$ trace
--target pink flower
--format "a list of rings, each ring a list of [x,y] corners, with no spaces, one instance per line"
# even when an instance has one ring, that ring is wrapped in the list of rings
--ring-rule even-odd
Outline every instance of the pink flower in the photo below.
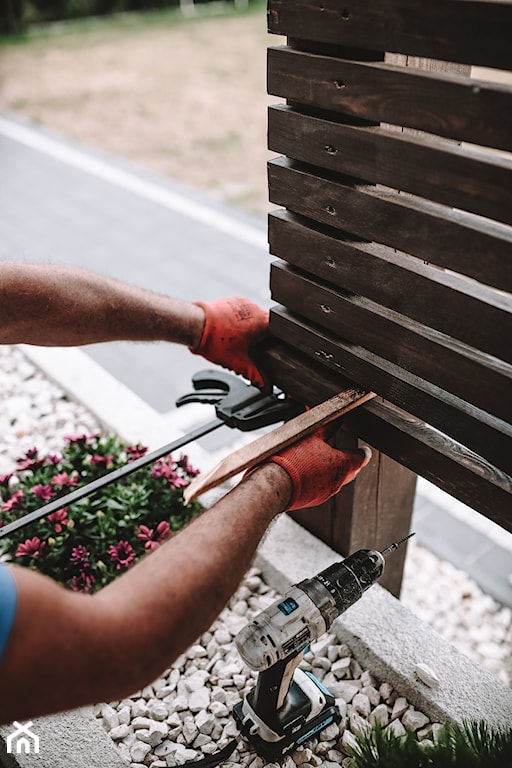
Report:
[[[91,439],[98,437],[99,433],[89,435],[83,434],[72,434],[65,436],[65,440],[69,443],[87,442],[90,438]]]
[[[171,488],[176,489],[188,486],[188,481],[181,477],[173,466],[172,460],[163,458],[157,461],[153,466],[150,473],[152,477],[157,478],[165,477],[167,480]]]
[[[125,449],[128,456],[128,462],[133,461],[144,456],[148,450],[147,447],[138,444],[134,446],[130,446]]]
[[[55,532],[60,534],[63,526],[67,526],[70,522],[67,516],[67,508],[63,508],[47,516],[48,521],[55,524]]]
[[[6,512],[10,511],[14,509],[19,509],[23,507],[24,499],[24,494],[23,490],[19,490],[14,492],[9,500],[5,502],[3,502],[1,508],[2,512]]]
[[[96,580],[92,573],[90,571],[90,566],[88,563],[84,563],[81,571],[78,576],[73,577],[71,585],[71,590],[76,592],[89,593]]]
[[[151,468],[150,473],[151,477],[156,478],[166,477],[167,475],[168,467],[165,463],[165,459],[159,459]]]
[[[140,525],[138,529],[137,537],[145,542],[145,549],[150,551],[157,549],[163,541],[171,535],[171,530],[167,521],[163,521],[157,525],[156,530],[146,527],[148,526]]]
[[[52,489],[50,485],[36,484],[32,489],[32,493],[43,501],[47,502],[56,495]]]
[[[189,463],[188,456],[182,453],[178,462],[177,461],[177,466],[183,470],[189,477],[195,477],[200,474],[200,470],[196,469]]]
[[[85,563],[90,556],[90,552],[82,545],[78,545],[77,547],[73,548],[71,554],[70,558],[71,562],[75,564],[80,563]]]
[[[9,482],[13,475],[11,472],[10,474],[0,475],[0,486],[3,486],[8,487]]]
[[[47,459],[49,464],[54,466],[58,465],[62,460],[62,457],[58,455],[54,454],[50,454]]]
[[[38,448],[34,448],[27,451],[24,457],[17,459],[17,471],[33,470],[41,467],[44,463],[44,459],[38,459]]]
[[[37,537],[30,539],[26,539],[24,543],[19,544],[18,548],[15,554],[15,557],[19,557],[26,556],[35,557],[40,554],[42,550],[46,545],[45,541],[41,542],[41,540]]]
[[[51,480],[51,485],[58,485],[64,488],[68,487],[77,486],[78,484],[76,477],[72,477],[66,472],[62,472],[55,475]]]
[[[119,570],[124,567],[129,567],[135,557],[135,552],[129,542],[121,541],[116,545],[110,546],[108,550],[112,561],[117,563],[115,569]]]
[[[99,454],[94,454],[90,459],[90,463],[94,465],[103,465],[107,466],[113,463],[114,455],[106,455],[106,456]]]

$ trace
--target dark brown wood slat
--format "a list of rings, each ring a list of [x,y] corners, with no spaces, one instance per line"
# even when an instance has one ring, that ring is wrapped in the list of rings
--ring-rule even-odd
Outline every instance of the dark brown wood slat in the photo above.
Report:
[[[270,94],[304,105],[376,122],[384,122],[428,132],[444,137],[509,151],[512,149],[512,86],[497,85],[452,74],[435,73],[378,62],[368,63],[350,61],[298,51],[283,46],[268,49],[268,90]]]
[[[283,105],[271,106],[268,113],[268,149],[292,159],[369,182],[394,188],[450,206],[462,209],[503,222],[512,223],[512,159],[499,157],[435,139],[428,136],[417,137],[390,131],[380,127],[351,126],[301,113]]]
[[[356,344],[446,391],[507,422],[512,422],[512,367],[475,350],[429,328],[383,307],[361,296],[342,294],[324,283],[320,283],[304,273],[300,273],[288,267],[282,261],[272,264],[270,284],[273,299],[304,318],[352,343]]]
[[[468,276],[478,281],[512,293],[512,232],[510,228],[404,195],[373,190],[369,188],[359,189],[328,177],[284,158],[279,158],[268,163],[270,202],[283,206],[296,213],[368,240],[375,241],[413,255],[426,261]]]
[[[445,435],[402,412],[397,412],[390,404],[371,401],[343,418],[343,422],[370,445],[388,455],[508,530],[512,530],[512,497],[510,487],[511,479],[475,454],[464,450]],[[274,338],[265,355],[265,365],[276,384],[298,399],[313,404],[330,397],[345,386],[346,379],[340,377],[312,362],[292,347]]]
[[[335,44],[387,51],[456,62],[508,69],[512,68],[512,4],[508,2],[461,2],[457,0],[432,0],[427,3],[422,0],[367,0],[363,3],[341,3],[337,0],[324,0],[315,4],[309,0],[268,0],[268,23],[270,32],[290,37]]]
[[[508,296],[423,263],[418,260],[375,243],[367,243],[354,240],[333,229],[325,228],[280,209],[269,216],[269,241],[272,254],[303,270],[347,291],[363,296],[451,336],[507,362],[512,364],[512,302]]]
[[[357,345],[348,343],[309,323],[281,308],[274,308],[271,312],[271,335],[300,351],[317,366],[321,365],[343,377],[366,387],[388,401],[421,419],[468,448],[507,474],[512,474],[512,428],[504,422],[474,408],[458,398],[426,382]],[[290,381],[285,390],[293,395],[296,388]],[[326,375],[324,370],[319,376]]]
[[[376,408],[367,410],[355,419],[350,419],[346,422],[369,442],[376,442],[386,454],[486,516],[508,530],[512,532],[512,478],[503,475],[477,455],[465,450],[446,437],[415,420],[394,414],[391,408],[384,409],[377,404]],[[494,479],[499,479],[499,484],[493,483]]]

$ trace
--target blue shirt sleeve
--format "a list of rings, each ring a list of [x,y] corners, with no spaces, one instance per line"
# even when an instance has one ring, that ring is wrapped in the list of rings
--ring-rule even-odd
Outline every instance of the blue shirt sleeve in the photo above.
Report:
[[[8,642],[13,624],[16,611],[17,597],[16,585],[10,570],[0,563],[0,665]]]

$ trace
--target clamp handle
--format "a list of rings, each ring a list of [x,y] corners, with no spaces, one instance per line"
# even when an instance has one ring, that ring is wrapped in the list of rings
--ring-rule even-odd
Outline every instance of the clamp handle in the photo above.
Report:
[[[304,410],[304,406],[287,398],[281,391],[272,387],[272,392],[268,394],[234,375],[220,371],[207,369],[193,375],[192,382],[195,391],[179,398],[176,402],[177,407],[194,402],[214,404],[217,417],[230,427],[245,431],[257,429],[294,417]]]

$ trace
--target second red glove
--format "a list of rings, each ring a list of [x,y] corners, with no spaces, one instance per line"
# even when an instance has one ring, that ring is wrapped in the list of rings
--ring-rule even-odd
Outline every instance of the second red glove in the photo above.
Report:
[[[323,440],[323,430],[304,439],[275,455],[269,460],[278,464],[290,475],[293,485],[292,496],[287,506],[288,510],[317,506],[336,494],[342,487],[352,481],[371,458],[371,451],[368,447],[352,452],[344,452],[331,447]]]

